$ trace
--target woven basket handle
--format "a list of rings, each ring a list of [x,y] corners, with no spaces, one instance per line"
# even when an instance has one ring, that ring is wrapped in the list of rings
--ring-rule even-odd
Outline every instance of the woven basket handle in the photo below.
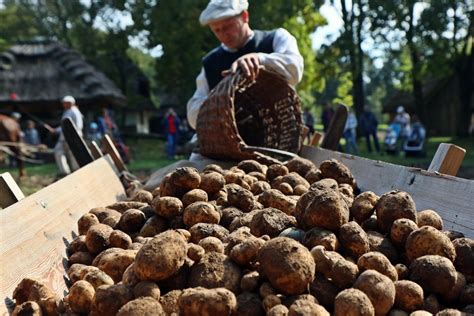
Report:
[[[286,151],[273,148],[264,147],[252,146],[244,146],[241,151],[248,152],[258,152],[267,155],[274,156],[278,156],[282,157],[286,160],[288,160],[299,156],[297,154]]]

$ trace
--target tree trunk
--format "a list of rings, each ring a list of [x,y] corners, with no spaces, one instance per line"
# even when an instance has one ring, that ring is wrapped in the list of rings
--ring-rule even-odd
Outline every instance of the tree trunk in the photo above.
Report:
[[[458,79],[459,89],[459,104],[457,125],[457,130],[456,132],[457,136],[464,137],[468,136],[468,131],[471,121],[471,117],[474,111],[471,104],[474,82],[473,76],[474,70],[474,56],[473,52],[468,53],[466,48],[466,54],[460,58],[456,68],[456,74]]]

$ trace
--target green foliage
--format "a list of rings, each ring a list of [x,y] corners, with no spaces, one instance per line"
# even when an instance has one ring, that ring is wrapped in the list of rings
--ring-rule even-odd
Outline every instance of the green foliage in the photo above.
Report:
[[[342,103],[350,107],[353,106],[353,99],[351,94],[352,86],[351,74],[350,72],[346,72],[341,74],[341,76],[337,79],[339,80],[339,84],[337,88],[337,92],[336,97],[331,101],[334,103]]]

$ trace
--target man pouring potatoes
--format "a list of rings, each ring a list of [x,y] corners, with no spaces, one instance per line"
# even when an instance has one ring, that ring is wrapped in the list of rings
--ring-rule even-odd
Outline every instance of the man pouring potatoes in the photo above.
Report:
[[[303,74],[303,59],[299,51],[296,40],[287,30],[280,28],[270,31],[252,30],[249,24],[248,0],[211,0],[200,16],[199,20],[202,25],[207,25],[222,44],[203,57],[203,65],[196,81],[197,88],[194,94],[187,104],[187,115],[190,126],[195,129],[200,108],[211,90],[227,75],[240,69],[245,76],[252,80],[257,77],[260,66],[264,66],[280,74],[293,86],[300,82]]]

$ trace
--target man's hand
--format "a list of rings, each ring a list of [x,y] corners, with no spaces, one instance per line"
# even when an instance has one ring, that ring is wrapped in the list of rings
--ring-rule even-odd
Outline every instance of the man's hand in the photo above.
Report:
[[[55,134],[56,132],[54,128],[53,128],[48,124],[44,123],[43,126],[43,127],[49,131],[50,133]]]
[[[259,71],[260,63],[259,58],[257,53],[251,53],[242,56],[235,61],[233,63],[229,69],[222,72],[222,75],[225,76],[235,73],[238,68],[240,68],[245,76],[251,80],[255,80],[258,75]]]

